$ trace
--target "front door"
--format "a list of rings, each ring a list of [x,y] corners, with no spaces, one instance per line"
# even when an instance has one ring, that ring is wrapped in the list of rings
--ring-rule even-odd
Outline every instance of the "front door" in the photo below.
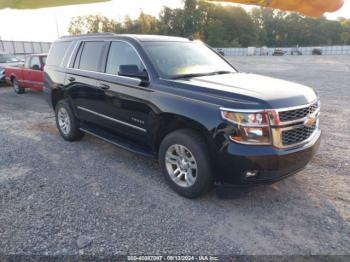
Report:
[[[39,56],[31,56],[29,61],[28,68],[23,71],[24,73],[23,80],[25,83],[25,87],[30,88],[36,90],[42,90],[43,77],[43,73],[42,69],[43,69],[42,63]]]
[[[148,122],[152,113],[152,107],[149,101],[152,89],[144,85],[140,78],[128,77],[118,75],[120,65],[136,65],[140,71],[146,71],[146,68],[135,48],[129,43],[122,41],[115,41],[110,43],[109,50],[104,73],[97,81],[97,91],[98,95],[101,99],[96,100],[96,104],[97,110],[101,115],[103,119],[104,127],[128,137],[128,138],[147,145],[149,140],[148,137]]]

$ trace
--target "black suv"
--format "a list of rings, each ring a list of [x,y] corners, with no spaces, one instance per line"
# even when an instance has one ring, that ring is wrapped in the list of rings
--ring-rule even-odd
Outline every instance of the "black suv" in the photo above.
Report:
[[[204,193],[215,183],[231,183],[250,184],[274,182],[297,172],[304,168],[314,155],[319,145],[321,132],[319,126],[320,101],[312,88],[268,77],[239,72],[227,61],[215,51],[201,42],[183,38],[159,36],[139,35],[94,34],[72,37],[63,37],[56,41],[50,50],[45,69],[45,86],[44,91],[50,104],[55,109],[57,126],[63,138],[69,141],[80,140],[85,132],[126,149],[147,156],[158,158],[166,179],[174,190],[185,197],[195,197]]]

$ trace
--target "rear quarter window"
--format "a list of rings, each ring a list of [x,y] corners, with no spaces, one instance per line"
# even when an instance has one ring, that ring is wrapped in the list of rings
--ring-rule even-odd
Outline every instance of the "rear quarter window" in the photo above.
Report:
[[[61,65],[63,58],[64,60],[65,54],[71,42],[57,42],[53,44],[49,52],[49,54],[47,58],[46,64],[49,65],[53,66],[57,66]]]

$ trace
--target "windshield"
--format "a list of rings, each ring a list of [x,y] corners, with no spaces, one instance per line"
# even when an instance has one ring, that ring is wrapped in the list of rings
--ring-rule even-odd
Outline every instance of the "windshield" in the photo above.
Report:
[[[198,42],[146,42],[144,45],[147,52],[159,73],[164,78],[179,78],[189,76],[195,76],[215,74],[230,73],[236,72],[233,67],[229,65],[226,61],[202,43]]]
[[[9,63],[18,62],[21,61],[14,56],[9,54],[0,54],[0,63]]]

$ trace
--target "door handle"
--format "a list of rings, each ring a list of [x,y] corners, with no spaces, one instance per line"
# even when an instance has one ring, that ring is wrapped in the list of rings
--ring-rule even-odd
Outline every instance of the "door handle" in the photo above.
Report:
[[[111,87],[109,85],[101,83],[99,86],[102,90],[107,90]]]
[[[68,77],[68,81],[73,82],[75,81],[75,78],[73,77]]]

